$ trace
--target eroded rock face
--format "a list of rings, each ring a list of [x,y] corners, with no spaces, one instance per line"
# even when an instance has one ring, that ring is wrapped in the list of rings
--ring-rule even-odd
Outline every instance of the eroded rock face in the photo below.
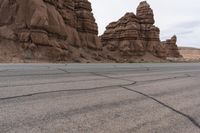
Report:
[[[133,13],[127,13],[120,19],[116,22],[111,23],[106,27],[106,31],[104,33],[101,37],[102,43],[105,49],[111,52],[121,54],[122,58],[124,56],[129,56],[129,58],[132,56],[142,56],[146,54],[147,52],[152,54],[154,56],[165,59],[167,56],[171,55],[173,56],[172,52],[173,54],[174,51],[174,55],[178,56],[178,50],[174,48],[176,46],[176,42],[174,42],[174,46],[171,46],[171,41],[169,47],[167,47],[161,43],[160,38],[160,30],[158,27],[154,26],[155,21],[154,18],[153,10],[151,9],[149,4],[145,1],[143,1],[138,6],[136,15]],[[171,51],[171,54],[169,54],[169,51]],[[172,50],[167,50],[169,49],[174,49]]]
[[[137,9],[136,15],[133,13],[126,13],[119,21],[110,23],[106,28],[105,33],[100,37],[98,37],[98,28],[92,13],[91,3],[87,0],[0,0],[0,62],[18,62],[31,61],[54,62],[58,61],[79,62],[128,62],[136,59],[140,60],[140,57],[147,56],[147,60],[164,58],[169,57],[179,57],[179,53],[176,44],[176,39],[174,36],[172,39],[162,43],[160,41],[160,29],[153,25],[155,23],[153,11],[147,2],[141,2]],[[150,54],[151,59],[149,57]]]
[[[178,38],[174,35],[174,36],[170,38],[172,39],[169,39],[164,42],[162,42],[165,47],[166,51],[167,58],[168,57],[176,57],[177,58],[182,57],[179,52],[178,46],[176,45],[177,39]]]
[[[91,4],[86,0],[0,0],[0,33],[1,43],[3,40],[9,40],[15,42],[19,53],[16,53],[16,56],[21,56],[18,58],[28,58],[50,60],[67,60],[73,56],[73,52],[77,52],[72,50],[74,46],[78,51],[85,49],[97,50],[101,49],[101,43],[98,37],[98,28],[92,13]],[[0,44],[0,48],[4,50],[4,44]],[[26,53],[28,53],[29,57],[26,57]],[[6,50],[3,51],[6,53]]]
[[[142,45],[143,41],[140,37],[140,26],[139,21],[136,16],[132,13],[128,13],[117,22],[110,23],[106,28],[106,29],[105,33],[101,36],[103,46],[107,47],[109,51],[117,51],[119,50],[122,55],[136,55],[136,56],[144,54],[145,50],[144,46]]]
[[[141,24],[149,24],[153,25],[155,23],[153,10],[151,9],[149,4],[145,1],[142,1],[137,8],[137,14],[136,14],[138,18],[139,19]]]

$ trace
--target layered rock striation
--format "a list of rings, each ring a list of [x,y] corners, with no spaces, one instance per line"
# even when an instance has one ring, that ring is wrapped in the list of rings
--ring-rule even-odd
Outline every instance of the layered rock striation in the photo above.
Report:
[[[171,57],[178,58],[183,56],[180,54],[178,46],[176,45],[177,39],[177,38],[175,35],[170,38],[172,39],[169,39],[161,43],[165,46],[166,51],[166,55],[167,57]]]
[[[164,42],[160,42],[160,29],[154,25],[155,21],[153,11],[147,2],[141,2],[137,9],[137,13],[126,13],[119,21],[110,23],[106,28],[105,32],[102,36],[98,37],[98,27],[92,12],[91,3],[87,0],[0,0],[0,62],[24,62],[31,61],[54,62],[58,61],[77,62],[126,62],[137,59],[148,54],[152,60],[157,59],[164,59],[167,57],[180,57],[176,43],[176,38],[175,36]]]
[[[92,13],[91,4],[86,0],[0,0],[0,39],[1,37],[0,45],[0,49],[5,49],[0,51],[0,55],[7,54],[8,56],[12,56],[17,57],[22,59],[26,58],[46,60],[67,60],[73,56],[77,49],[79,53],[81,49],[89,49],[98,51],[101,47],[101,43],[98,37],[98,28]],[[8,49],[6,52],[7,47],[13,47],[12,55]],[[78,54],[74,55],[78,58]]]
[[[166,43],[161,43],[160,38],[160,29],[153,24],[155,23],[153,11],[148,3],[145,0],[138,5],[136,16],[134,13],[127,13],[121,18],[116,22],[113,22],[109,24],[106,28],[106,30],[102,36],[101,35],[101,40],[105,50],[107,50],[114,54],[112,55],[115,56],[117,52],[118,53],[123,57],[124,55],[126,59],[128,55],[130,59],[131,56],[144,56],[147,52],[152,54],[154,56],[165,59],[168,56],[180,57],[180,55],[178,51],[174,37],[170,40],[166,41]]]

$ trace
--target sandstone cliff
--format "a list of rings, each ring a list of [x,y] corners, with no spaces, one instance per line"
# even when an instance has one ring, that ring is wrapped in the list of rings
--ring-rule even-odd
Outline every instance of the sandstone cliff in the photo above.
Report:
[[[136,15],[133,13],[127,13],[120,19],[116,22],[113,22],[108,25],[105,32],[101,37],[102,42],[104,49],[105,50],[109,51],[111,57],[116,58],[114,57],[121,58],[129,59],[134,58],[140,56],[144,56],[148,53],[149,53],[156,57],[165,59],[165,58],[169,56],[176,57],[180,57],[176,43],[176,37],[174,36],[171,40],[167,40],[165,43],[161,43],[160,38],[160,31],[158,27],[154,26],[155,21],[154,18],[153,10],[151,9],[149,4],[145,1],[143,1],[138,6]],[[119,55],[120,53],[120,56],[116,56]]]
[[[34,60],[57,61],[77,61],[81,58],[86,58],[86,60],[92,60],[90,57],[96,58],[97,54],[95,52],[101,49],[101,43],[98,37],[98,28],[92,13],[91,4],[86,0],[0,0],[0,50],[0,60],[4,60],[8,62],[18,61],[23,60]]]
[[[174,34],[173,38],[172,36],[171,39],[165,40],[167,41],[162,42],[162,45],[166,46],[165,47],[166,53],[166,57],[173,57],[177,58],[182,57],[180,54],[178,47],[176,44],[177,40],[177,38]]]
[[[180,57],[176,43],[176,38],[175,36],[165,42],[161,42],[159,37],[160,31],[158,27],[154,26],[155,21],[153,11],[147,2],[141,2],[137,9],[136,15],[133,13],[126,13],[119,21],[110,23],[106,28],[105,33],[100,37],[98,37],[98,28],[92,12],[91,3],[87,0],[0,0],[0,62],[56,62],[60,61],[69,62],[120,62],[143,61],[147,61],[160,60],[164,61],[166,57]]]

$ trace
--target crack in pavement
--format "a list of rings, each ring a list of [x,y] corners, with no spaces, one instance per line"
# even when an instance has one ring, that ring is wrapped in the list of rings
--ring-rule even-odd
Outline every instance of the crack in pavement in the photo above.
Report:
[[[114,79],[126,81],[131,82],[146,83],[154,82],[158,81],[167,80],[180,78],[184,78],[191,77],[188,73],[187,75],[185,74],[184,76],[180,76],[165,78],[152,80],[140,81],[136,81],[125,79],[121,77],[113,77],[102,74],[92,72],[87,74],[91,74],[96,76],[105,77],[102,79],[97,79],[99,78],[89,80],[85,79],[86,80],[71,81],[73,80],[65,81],[50,82],[38,83],[23,84],[7,85],[0,85],[0,88],[15,87],[33,86],[41,85],[52,84],[70,83],[80,82],[85,81],[97,81],[104,80],[108,78],[110,79]]]
[[[71,72],[64,69],[58,71],[62,71],[62,73],[60,72],[52,73],[48,73],[40,74],[42,73],[33,74],[35,73],[31,74],[30,73],[28,74],[19,74],[11,75],[7,75],[3,74],[5,75],[0,75],[0,77],[18,77],[33,76],[46,76],[55,75],[59,75],[74,74],[82,74],[93,73],[91,72],[80,72],[82,71],[78,72]],[[123,70],[120,72],[125,72],[136,71],[136,69],[131,70],[133,69],[129,69],[127,70]],[[117,71],[104,71],[104,73],[107,72],[107,73],[110,72],[119,72]],[[59,69],[54,69],[57,70]],[[141,71],[143,71],[142,69]]]
[[[65,69],[59,68],[56,70],[59,70],[66,73],[70,73]]]
[[[200,125],[195,119],[188,115],[180,111],[179,111],[172,107],[153,97],[149,95],[136,90],[131,89],[125,86],[130,86],[128,85],[120,85],[120,87],[133,92],[137,93],[146,97],[153,100],[154,101],[173,111],[183,116],[192,122],[192,124],[196,126],[196,127],[200,129]],[[189,74],[185,74],[182,76],[177,76],[169,78],[158,79],[154,80],[142,81],[140,83],[148,82],[152,82],[164,80],[174,79],[181,78],[193,77]],[[97,75],[99,75],[113,79],[123,79],[121,78],[117,78],[104,75],[100,74]],[[136,80],[135,84],[138,83]]]
[[[135,103],[140,102],[147,99],[141,97],[137,99],[135,98],[128,98],[128,99],[111,102],[106,103],[102,103],[91,105],[84,106],[82,107],[74,108],[64,111],[54,113],[48,112],[44,114],[46,115],[42,115],[38,117],[27,117],[24,119],[19,118],[19,119],[16,120],[11,122],[12,123],[7,122],[3,123],[5,122],[0,123],[0,129],[4,131],[4,132],[8,132],[11,130],[10,125],[12,125],[12,128],[16,128],[21,126],[22,124],[31,127],[41,125],[42,123],[46,123],[51,122],[58,119],[62,119],[65,118],[70,119],[70,117],[81,114],[90,113],[91,113],[98,110],[109,109],[117,108],[129,105]]]
[[[171,77],[163,78],[151,80],[139,81],[134,81],[138,83],[138,85],[141,85],[141,83],[145,84],[143,83],[149,83],[158,81],[162,81],[167,80],[176,79],[187,78],[192,77],[192,76],[188,74],[186,74],[179,76],[175,76]],[[125,78],[120,77],[116,77],[108,76],[103,74],[95,73],[91,73],[97,76],[100,76],[112,79],[116,79],[121,80],[133,82],[133,80],[123,79]]]
[[[97,76],[108,78],[110,79],[114,79],[126,81],[133,82],[133,80],[130,80],[119,77],[113,77],[102,74],[97,73],[93,72],[90,73]],[[135,82],[135,81],[134,80],[134,82]]]
[[[107,86],[97,87],[86,89],[77,89],[61,90],[52,91],[40,92],[34,93],[23,95],[14,96],[10,97],[0,98],[0,100],[14,99],[23,97],[27,97],[35,95],[46,94],[62,92],[77,91],[82,91],[95,90],[104,88],[109,87],[121,87],[122,85],[118,84],[120,85],[113,85]],[[138,84],[139,85],[143,85],[145,83],[150,83],[158,81],[168,80],[180,78],[184,78],[188,77],[188,75],[182,76],[173,77],[160,79],[153,80],[141,81],[140,82],[136,81],[129,80],[121,78],[116,77],[112,77],[100,74],[94,73],[93,74],[103,77],[105,77],[105,79],[95,79],[98,80],[105,80],[106,78],[110,79],[114,79],[126,81],[130,82],[129,84],[125,84],[122,86],[129,86]],[[45,83],[35,84],[22,85],[8,86],[0,86],[0,88],[15,87],[27,86],[40,85],[50,84],[63,83],[67,83],[67,82],[62,81],[64,82]],[[71,83],[74,81],[68,81],[68,83]],[[87,81],[89,80],[85,80],[83,81]],[[79,80],[78,82],[80,82]]]
[[[136,84],[136,82],[134,82],[127,84],[115,85],[111,85],[99,87],[90,88],[84,89],[74,89],[62,90],[52,91],[40,92],[34,93],[23,95],[14,96],[10,97],[0,98],[0,101],[5,100],[13,99],[25,97],[28,97],[36,95],[47,94],[53,93],[64,92],[70,92],[75,91],[73,92],[78,91],[85,91],[96,90],[104,88],[109,88],[107,89],[114,87],[120,87],[121,85],[123,86],[127,86]]]
[[[50,114],[44,115],[46,116],[41,119],[34,119],[30,121],[31,118],[27,118],[26,120],[20,121],[15,122],[17,123],[12,123],[12,127],[18,127],[20,122],[20,124],[23,123],[25,125],[31,126],[35,123],[39,121],[46,121],[53,120],[65,117],[70,116],[81,113],[85,113],[93,111],[97,109],[102,109],[107,108],[118,107],[122,105],[132,104],[130,103],[135,102],[137,102],[137,99],[132,98],[134,99],[132,99],[128,99],[125,101],[116,102],[112,103],[104,104],[99,104],[89,107],[91,106],[87,106],[80,109],[74,109],[64,112],[59,112],[55,114]],[[85,91],[96,90],[108,87],[109,86],[103,86],[105,87],[99,87],[88,89],[72,90],[68,90],[54,91],[53,93],[56,92],[76,91]],[[7,99],[3,99],[5,100],[18,98],[22,97],[27,97],[35,95],[44,94],[52,93],[53,92],[46,92],[42,93],[37,93],[30,95],[25,95],[18,97],[10,97]],[[134,85],[138,82],[135,82],[131,84],[117,85],[113,86],[115,85],[110,86],[111,87],[106,89],[108,90],[113,89],[113,87],[120,87],[120,88],[131,85]],[[9,123],[3,123],[0,127],[2,126],[5,130],[5,131],[9,131],[10,130],[8,124]],[[138,100],[142,100],[144,98],[142,98]],[[144,99],[146,99],[145,96]],[[38,118],[40,118],[39,116]],[[27,122],[24,122],[25,121]],[[195,124],[195,121],[194,122]]]
[[[200,124],[193,118],[189,115],[182,112],[172,107],[157,99],[149,95],[139,91],[132,89],[131,89],[127,87],[125,86],[127,85],[121,85],[123,86],[119,86],[122,88],[129,91],[134,92],[138,94],[142,95],[160,104],[176,113],[184,117],[190,121],[191,121],[193,125],[197,127],[199,130],[200,128]]]
[[[158,81],[162,81],[175,79],[179,79],[193,77],[188,74],[188,75],[185,74],[181,76],[177,76],[164,78],[151,80],[142,81],[138,81],[138,83],[144,83],[142,84],[147,83],[150,83]],[[140,85],[141,85],[141,84],[137,84]]]
[[[149,69],[145,68],[140,69],[130,68],[124,68],[120,67],[122,68],[118,68],[118,70],[113,70],[110,68],[112,70],[102,71],[104,73],[111,73],[120,72],[118,71],[123,72],[128,72],[132,71],[130,72],[135,71],[144,71],[142,72],[147,71],[149,71]],[[72,74],[81,73],[79,74],[84,73],[95,73],[97,72],[89,71],[80,71],[83,69],[79,69],[79,71],[73,72],[75,71],[71,71],[69,70],[74,70],[70,68],[62,68],[70,74]],[[92,70],[92,69],[93,68],[89,69]]]

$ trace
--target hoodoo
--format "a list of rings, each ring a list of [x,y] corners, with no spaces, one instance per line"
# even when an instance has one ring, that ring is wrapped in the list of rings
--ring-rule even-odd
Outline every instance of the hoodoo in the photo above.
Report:
[[[147,53],[153,56],[164,59],[169,56],[172,57],[180,57],[180,56],[176,43],[176,38],[174,37],[170,40],[165,41],[167,42],[162,43],[160,40],[160,29],[153,24],[155,23],[153,11],[148,3],[145,0],[138,5],[136,16],[134,13],[127,13],[120,19],[116,22],[113,22],[109,24],[106,28],[106,30],[102,36],[101,35],[101,40],[104,47],[104,50],[110,51],[110,56],[112,56],[112,58],[116,58],[132,59],[132,57],[134,61],[135,58],[145,56]]]

